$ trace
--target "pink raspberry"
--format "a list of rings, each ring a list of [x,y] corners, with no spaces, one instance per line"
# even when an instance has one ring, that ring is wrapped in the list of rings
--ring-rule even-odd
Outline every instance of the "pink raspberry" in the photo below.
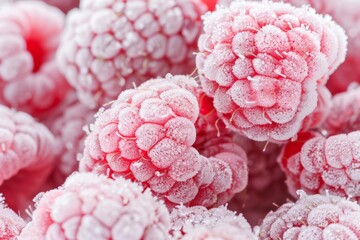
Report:
[[[109,108],[98,116],[90,134],[85,141],[84,155],[80,163],[80,170],[85,171],[90,171],[111,176],[122,176],[141,183],[144,187],[148,187],[159,196],[165,199],[169,207],[175,204],[214,206],[226,203],[234,194],[243,190],[247,183],[247,176],[246,155],[242,149],[234,144],[231,138],[219,138],[202,145],[197,149],[193,146],[196,139],[196,122],[199,116],[199,106],[196,94],[197,84],[195,80],[186,76],[168,76],[164,79],[160,78],[147,81],[136,89],[126,90],[120,94],[117,101]]]
[[[128,1],[124,0],[112,0],[104,2],[103,0],[83,0],[80,5],[80,9],[74,11],[69,14],[65,31],[61,46],[58,52],[58,61],[61,69],[69,82],[78,92],[78,96],[83,103],[94,108],[116,98],[121,91],[128,88],[134,84],[138,84],[152,77],[163,76],[169,72],[173,74],[190,74],[195,68],[194,57],[193,53],[197,48],[196,44],[202,28],[202,23],[200,17],[204,12],[206,8],[199,0],[173,0],[169,1],[151,0]]]
[[[332,100],[333,105],[331,109],[330,113],[328,117],[323,125],[323,129],[326,130],[328,135],[333,135],[343,133],[351,133],[349,132],[360,130],[360,108],[359,110],[360,102],[360,87],[355,87],[357,88],[350,89],[346,92],[335,95]]]
[[[4,202],[4,200],[0,195],[0,238],[3,240],[13,240],[17,239],[21,231],[25,226],[26,224],[24,220],[20,217],[12,210],[7,207]]]
[[[260,227],[259,240],[266,240],[291,239],[302,240],[358,240],[360,237],[360,228],[359,224],[360,214],[360,206],[354,202],[342,198],[337,196],[325,195],[307,195],[300,190],[300,199],[294,203],[287,203],[281,206],[277,211],[268,213]]]
[[[241,215],[236,215],[236,213],[229,210],[224,206],[208,210],[204,207],[200,206],[192,207],[188,208],[183,206],[179,206],[172,211],[170,216],[171,218],[172,227],[171,232],[175,239],[184,239],[190,240],[199,239],[218,239],[231,240],[236,236],[238,240],[251,240],[256,239],[247,220]],[[236,234],[231,236],[230,234]]]
[[[219,8],[214,12],[206,15],[204,19],[204,33],[199,39],[199,44],[200,51],[197,55],[197,66],[199,70],[202,85],[206,94],[214,98],[214,106],[227,126],[233,130],[257,141],[286,141],[295,136],[301,128],[304,118],[313,112],[316,106],[317,98],[317,85],[325,83],[329,74],[334,71],[345,58],[346,42],[346,37],[343,30],[330,19],[316,14],[313,9],[305,8],[296,8],[284,3],[235,1],[229,8]]]
[[[302,189],[308,193],[313,194],[329,192],[334,195],[351,197],[360,202],[360,173],[359,169],[360,163],[360,131],[355,131],[348,134],[341,134],[332,136],[328,138],[321,136],[317,136],[313,134],[307,134],[307,136],[300,136],[297,141],[286,144],[279,157],[279,161],[287,177],[287,183],[290,193],[296,197],[296,190]]]
[[[39,236],[35,239],[58,239],[68,240],[72,239],[83,240],[95,239],[99,240],[118,239],[131,239],[135,240],[146,239],[150,239],[165,240],[169,239],[170,219],[169,213],[164,204],[159,202],[154,198],[149,190],[144,191],[141,187],[122,178],[112,180],[105,177],[87,173],[71,175],[66,181],[63,186],[58,189],[52,190],[42,195],[33,214],[32,220],[20,235],[19,240],[25,240],[34,239],[30,236]]]
[[[41,124],[36,122],[31,116],[25,113],[12,110],[0,105],[0,192],[4,194],[7,204],[15,211],[23,210],[28,204],[42,186],[52,170],[54,165],[54,152],[55,140],[53,136],[47,128]]]
[[[62,101],[68,91],[69,87],[65,79],[58,70],[54,60],[54,55],[59,43],[60,35],[62,31],[64,19],[64,15],[58,10],[41,2],[35,1],[28,1],[9,4],[0,9],[0,103],[19,110],[27,112],[37,117],[42,117],[45,115]]]
[[[73,92],[66,100],[58,110],[58,112],[44,120],[44,121],[56,138],[56,148],[55,146],[57,164],[51,177],[55,185],[58,186],[62,184],[68,176],[79,168],[79,154],[83,152],[84,146],[84,142],[86,135],[86,130],[88,133],[87,125],[93,122],[94,120],[95,111],[90,109],[79,102],[74,93]]]

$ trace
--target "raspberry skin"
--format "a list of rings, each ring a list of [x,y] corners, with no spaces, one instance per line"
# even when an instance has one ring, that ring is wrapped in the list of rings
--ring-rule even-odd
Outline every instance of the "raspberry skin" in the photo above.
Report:
[[[80,3],[80,8],[69,13],[63,39],[57,55],[59,66],[70,84],[76,89],[80,100],[91,108],[95,108],[116,98],[121,91],[130,87],[134,84],[138,85],[146,80],[154,77],[163,76],[167,73],[178,74],[190,74],[195,68],[195,58],[193,53],[197,48],[197,41],[202,29],[202,23],[200,16],[206,11],[206,7],[200,0],[171,0],[167,1],[151,0],[141,0],[137,1],[117,0],[106,1],[100,0],[85,0]]]
[[[359,164],[360,160],[359,151],[360,131],[356,131],[348,134],[339,134],[326,138],[322,136],[307,133],[307,136],[301,136],[297,141],[287,144],[283,149],[281,154],[278,159],[286,175],[287,179],[286,183],[291,194],[296,198],[296,190],[301,189],[310,194],[322,194],[329,192],[334,195],[350,197],[359,202],[360,202],[360,190],[359,186],[360,182]]]
[[[310,239],[313,240],[356,240],[360,238],[360,231],[358,219],[360,218],[360,206],[354,202],[342,198],[337,196],[327,195],[307,195],[303,192],[299,191],[301,198],[294,203],[287,203],[281,206],[277,211],[268,213],[260,227],[259,240],[266,240],[290,239],[303,240]]]
[[[213,208],[209,210],[201,206],[189,207],[179,206],[173,210],[170,215],[171,221],[171,231],[174,239],[188,239],[186,240],[195,239],[218,239],[231,240],[235,236],[240,240],[254,240],[256,239],[247,220],[241,215],[236,215],[236,213],[229,210],[223,206],[217,208]],[[231,236],[230,233],[237,234]]]
[[[202,86],[206,94],[214,98],[214,105],[220,116],[229,128],[253,140],[260,141],[281,142],[289,140],[300,131],[304,118],[312,113],[316,106],[318,96],[317,85],[324,85],[328,77],[345,58],[346,46],[346,37],[343,30],[329,18],[318,15],[312,8],[296,8],[284,3],[234,1],[229,8],[222,7],[204,17],[204,32],[199,39],[198,45],[200,51],[197,55],[196,62],[199,72]]]
[[[33,214],[32,221],[28,224],[20,235],[19,240],[35,239],[29,237],[34,235],[39,237],[38,239],[58,239],[69,240],[74,239],[81,240],[98,239],[96,240],[119,239],[127,239],[131,240],[152,239],[165,240],[169,239],[170,219],[169,213],[164,204],[159,202],[154,198],[149,190],[144,190],[138,185],[122,178],[114,180],[88,173],[77,173],[70,176],[66,181],[62,187],[47,192],[42,195]]]
[[[4,240],[16,240],[19,235],[21,231],[25,226],[26,224],[24,220],[20,217],[12,210],[7,207],[4,202],[4,200],[1,195],[0,198],[0,227],[1,231],[0,232],[0,238]]]
[[[22,211],[29,203],[45,182],[52,170],[54,165],[54,151],[55,141],[54,137],[48,129],[43,125],[37,122],[29,115],[23,112],[17,112],[0,105],[0,163],[1,167],[0,182],[0,191],[6,199],[6,203],[15,211]]]
[[[334,96],[332,100],[333,104],[329,115],[321,128],[324,129],[329,136],[343,133],[349,133],[353,131],[360,131],[360,112],[359,108],[360,102],[360,87],[356,87],[354,88],[349,88],[347,92],[340,93]]]
[[[196,91],[199,87],[194,79],[184,76],[175,76],[167,75],[167,77],[150,80],[136,88],[122,92],[110,108],[99,114],[85,142],[85,149],[80,164],[80,171],[89,171],[110,176],[121,176],[141,183],[144,187],[149,188],[159,196],[164,199],[169,207],[179,204],[190,206],[195,205],[202,205],[208,207],[221,205],[227,202],[234,194],[243,190],[247,183],[247,176],[246,155],[242,149],[234,144],[231,138],[219,138],[208,142],[205,148],[205,143],[195,148],[196,132],[196,122],[199,117],[200,110]]]
[[[62,102],[67,92],[70,88],[66,80],[60,73],[55,63],[54,56],[59,43],[64,21],[64,14],[55,8],[47,5],[39,1],[29,1],[27,2],[18,2],[4,5],[0,10],[0,33],[1,37],[0,42],[0,103],[13,108],[29,113],[37,118],[41,118]]]

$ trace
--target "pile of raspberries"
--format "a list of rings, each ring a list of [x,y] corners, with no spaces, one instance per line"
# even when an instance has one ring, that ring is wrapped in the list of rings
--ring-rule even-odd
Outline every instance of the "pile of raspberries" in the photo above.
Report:
[[[360,2],[356,0],[232,0],[2,0],[0,4],[0,239],[5,240],[360,240]]]

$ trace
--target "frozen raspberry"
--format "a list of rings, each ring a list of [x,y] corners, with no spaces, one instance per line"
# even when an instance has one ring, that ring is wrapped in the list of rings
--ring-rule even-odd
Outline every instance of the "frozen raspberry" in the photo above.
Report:
[[[236,195],[229,204],[229,209],[234,211],[243,213],[252,226],[258,225],[265,215],[277,205],[283,204],[289,196],[286,186],[284,173],[281,170],[277,160],[281,150],[281,146],[276,144],[271,143],[257,142],[238,136],[236,140],[242,146],[246,153],[248,158],[249,174],[249,179],[247,187],[245,191]]]
[[[295,136],[301,130],[303,119],[314,111],[317,101],[317,85],[326,83],[327,76],[335,70],[344,59],[346,48],[346,37],[343,30],[329,18],[317,15],[313,9],[307,8],[296,8],[284,3],[234,1],[229,8],[219,8],[215,12],[207,14],[204,19],[204,28],[205,32],[199,39],[199,44],[200,51],[197,55],[197,63],[203,88],[208,95],[214,98],[214,106],[227,126],[251,139],[259,141],[285,141]]]
[[[196,137],[196,124],[199,114],[199,105],[193,89],[198,89],[197,81],[187,76],[168,76],[163,79],[149,80],[136,89],[126,90],[120,94],[117,101],[108,109],[98,116],[90,134],[85,141],[84,155],[80,163],[80,169],[108,175],[122,176],[141,183],[144,187],[148,187],[167,202],[169,207],[175,204],[214,206],[225,204],[234,194],[243,190],[247,183],[247,176],[246,155],[242,149],[234,144],[231,138],[218,138],[214,140],[209,137],[207,145],[202,144],[203,149],[197,149],[193,147]]]
[[[58,110],[58,112],[47,118],[44,122],[49,128],[56,138],[56,147],[55,147],[57,164],[52,175],[53,183],[57,186],[61,185],[70,174],[79,169],[79,154],[83,152],[84,146],[84,142],[86,135],[87,125],[93,122],[94,120],[95,111],[90,109],[79,102],[73,92],[66,100]]]
[[[296,196],[296,190],[301,189],[312,194],[329,192],[335,195],[351,197],[360,202],[360,173],[359,169],[360,163],[360,131],[355,131],[348,134],[341,134],[332,136],[328,138],[311,134],[303,134],[306,136],[300,136],[298,140],[287,144],[282,151],[279,160],[286,175],[288,188],[290,193]]]
[[[120,92],[134,84],[138,84],[152,77],[163,76],[169,72],[173,74],[189,74],[195,69],[194,52],[197,48],[197,41],[202,29],[202,23],[200,17],[206,9],[205,5],[199,0],[140,0],[136,1],[116,0],[105,1],[101,0],[83,0],[80,5],[80,9],[72,11],[68,16],[67,24],[61,46],[58,52],[58,61],[61,69],[69,82],[78,92],[78,96],[83,103],[94,108],[116,98]]]
[[[343,133],[349,133],[353,131],[357,131],[360,130],[360,87],[355,87],[357,88],[350,89],[346,92],[335,95],[332,100],[333,105],[331,109],[330,113],[323,125],[323,129],[326,130],[328,135],[333,135]]]
[[[21,231],[24,227],[26,223],[25,222],[21,217],[20,217],[13,211],[6,206],[4,202],[4,200],[1,195],[0,198],[0,238],[3,240],[16,240],[19,235]]]
[[[149,190],[144,191],[141,187],[122,178],[114,180],[109,179],[104,176],[99,176],[87,173],[71,175],[66,181],[63,186],[58,189],[49,191],[42,195],[33,214],[32,220],[19,237],[19,240],[25,240],[34,239],[29,236],[36,235],[41,237],[37,239],[87,240],[92,239],[100,240],[117,239],[128,239],[135,240],[148,239],[165,240],[169,239],[170,219],[169,213],[164,204],[159,202],[154,198]]]
[[[41,117],[60,103],[63,99],[68,91],[69,87],[65,79],[60,73],[55,63],[54,56],[59,43],[59,38],[63,27],[64,15],[57,9],[38,1],[28,1],[9,4],[0,9],[0,103],[19,110],[27,112],[37,117]]]
[[[36,122],[32,117],[25,113],[11,110],[3,106],[0,106],[0,167],[1,171],[0,178],[0,192],[4,194],[7,204],[15,211],[23,210],[28,204],[42,186],[52,170],[54,163],[54,148],[55,140],[53,136],[47,128],[41,124]]]
[[[190,239],[194,240],[207,239],[220,239],[229,240],[234,239],[235,235],[240,240],[249,240],[256,239],[252,232],[250,225],[242,215],[236,215],[236,213],[228,210],[224,206],[208,210],[204,207],[200,206],[192,207],[188,208],[183,206],[179,206],[172,211],[170,216],[171,218],[172,227],[171,232],[175,239]],[[230,233],[236,234],[231,236]]]
[[[354,202],[342,198],[337,196],[325,195],[313,195],[307,196],[304,192],[300,191],[300,199],[294,203],[287,203],[281,206],[277,211],[268,213],[260,227],[259,240],[276,240],[283,239],[306,240],[358,240],[360,237],[360,227],[359,223],[360,215],[360,206]]]

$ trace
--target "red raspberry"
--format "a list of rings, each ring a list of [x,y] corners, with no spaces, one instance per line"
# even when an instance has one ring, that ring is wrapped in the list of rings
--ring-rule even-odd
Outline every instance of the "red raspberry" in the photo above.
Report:
[[[197,56],[197,65],[200,74],[202,85],[206,94],[214,98],[214,106],[227,126],[251,139],[259,141],[287,141],[296,135],[302,127],[303,119],[313,112],[316,106],[317,98],[317,85],[325,83],[328,75],[335,70],[345,57],[346,43],[346,37],[342,29],[328,18],[316,14],[313,9],[305,8],[296,8],[284,3],[235,1],[229,8],[221,8],[205,16],[204,27],[205,32],[199,39],[200,52]]]
[[[58,52],[58,58],[60,67],[70,83],[78,92],[78,96],[83,103],[94,108],[116,98],[120,92],[134,84],[138,84],[152,77],[163,76],[169,72],[175,74],[187,74],[192,72],[195,68],[193,52],[197,49],[196,44],[202,28],[202,23],[200,17],[204,12],[206,7],[198,0],[173,0],[169,1],[149,0],[130,1],[124,0],[112,0],[104,2],[103,0],[83,0],[80,5],[80,9],[72,11],[68,16],[67,24],[61,46]]]
[[[4,194],[7,204],[15,211],[23,210],[29,203],[45,182],[53,168],[54,164],[54,152],[55,140],[53,136],[47,128],[41,124],[36,122],[30,115],[22,112],[16,112],[0,105],[0,167],[1,171],[0,178],[0,192]]]
[[[99,176],[87,173],[75,174],[69,177],[61,188],[49,191],[42,195],[33,214],[33,219],[22,232],[18,240],[41,239],[85,240],[94,239],[98,240],[119,239],[132,239],[137,240],[144,239],[169,240],[170,219],[169,213],[164,204],[157,201],[148,190],[144,191],[141,187],[136,184],[121,178],[114,180],[108,179],[103,176]]]
[[[69,88],[65,79],[59,72],[54,60],[54,55],[58,46],[60,34],[63,27],[64,15],[58,10],[41,2],[35,1],[19,2],[5,5],[0,11],[0,103],[19,110],[27,112],[37,117],[42,117],[59,104],[64,98]]]
[[[16,240],[19,235],[21,231],[25,226],[26,224],[24,220],[20,217],[13,211],[6,206],[4,202],[4,200],[0,195],[0,230],[0,238],[4,240]]]
[[[287,183],[290,193],[296,197],[296,190],[301,189],[312,194],[329,192],[334,195],[351,197],[360,202],[360,173],[359,169],[360,163],[360,131],[355,131],[348,134],[341,134],[332,136],[327,138],[309,133],[300,136],[297,141],[286,144],[279,157],[279,161],[287,177]]]
[[[332,100],[333,105],[331,109],[330,113],[323,125],[323,129],[326,130],[328,135],[333,135],[343,133],[349,133],[353,131],[357,131],[360,130],[360,108],[359,110],[360,102],[360,87],[355,87],[357,88],[350,89],[346,92],[335,95]]]
[[[360,206],[353,202],[336,196],[326,195],[312,195],[308,196],[304,193],[300,191],[300,199],[294,203],[287,203],[281,206],[277,211],[268,213],[260,227],[259,240],[266,240],[291,239],[302,240],[358,240],[360,237],[359,223],[360,215]]]
[[[169,206],[182,203],[188,205],[203,205],[207,207],[225,204],[234,194],[243,190],[247,183],[247,177],[246,156],[242,149],[234,144],[231,138],[220,138],[201,146],[204,155],[200,155],[197,149],[193,147],[196,137],[196,124],[199,114],[199,105],[195,93],[198,86],[194,79],[184,76],[168,76],[164,79],[155,79],[146,82],[136,89],[128,90],[121,93],[117,101],[97,118],[90,134],[85,141],[84,155],[80,163],[80,170],[85,171],[90,171],[102,174],[121,176],[140,182],[143,186],[148,187],[158,195],[165,199]]]
[[[235,236],[240,240],[251,240],[256,239],[252,231],[250,226],[244,217],[226,209],[226,207],[213,208],[209,210],[201,206],[192,207],[188,208],[183,206],[179,206],[172,211],[170,216],[172,224],[172,229],[171,229],[174,239],[184,239],[191,240],[198,239],[234,239]],[[234,235],[228,235],[232,233]]]

